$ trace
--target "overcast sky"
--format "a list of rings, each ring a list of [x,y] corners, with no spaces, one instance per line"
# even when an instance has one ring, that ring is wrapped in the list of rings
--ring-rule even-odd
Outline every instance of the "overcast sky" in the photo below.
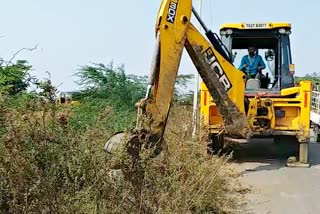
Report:
[[[154,43],[154,26],[160,0],[48,0],[2,0],[0,18],[1,22],[0,37],[0,56],[5,59],[9,59],[18,50],[24,47],[29,48],[39,43],[38,49],[32,52],[25,51],[18,55],[18,59],[27,59],[33,67],[32,73],[40,78],[47,77],[46,71],[50,72],[54,84],[60,85],[59,90],[73,90],[77,88],[73,75],[81,65],[86,65],[92,62],[108,64],[111,60],[116,64],[125,64],[126,72],[141,75],[148,75]],[[273,0],[263,1],[253,0],[231,1],[203,0],[202,16],[207,25],[211,27],[214,31],[218,31],[220,25],[226,22],[259,22],[263,21],[286,22],[292,23],[292,52],[297,74],[302,75],[306,73],[318,72],[318,52],[320,45],[318,41],[319,33],[317,22],[320,18],[320,0],[297,1],[291,0]],[[195,71],[189,59],[185,57],[182,63],[180,72],[191,73]]]

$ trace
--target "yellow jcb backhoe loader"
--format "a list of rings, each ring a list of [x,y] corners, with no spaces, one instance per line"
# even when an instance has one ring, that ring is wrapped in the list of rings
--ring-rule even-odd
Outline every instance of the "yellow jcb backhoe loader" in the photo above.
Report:
[[[239,65],[242,58],[238,54],[243,55],[248,53],[248,47],[254,45],[260,55],[264,54],[265,61],[267,62],[268,72],[261,72],[257,78],[246,80],[245,98],[245,111],[251,132],[251,138],[258,137],[273,137],[276,143],[286,143],[286,141],[291,141],[300,147],[300,164],[294,163],[290,163],[291,166],[307,166],[308,152],[311,91],[311,81],[302,81],[296,86],[293,77],[295,71],[292,62],[290,42],[291,24],[287,23],[239,23],[237,24],[223,24],[220,30],[220,34],[222,42],[232,54],[232,61],[235,65]],[[205,84],[201,84],[201,116],[202,126],[210,129],[210,136],[211,142],[210,146],[212,151],[219,151],[223,147],[225,139],[223,132],[223,119],[213,98],[211,97]]]
[[[301,86],[282,89],[280,85],[275,99],[265,98],[265,92],[253,91],[248,95],[246,91],[247,82],[245,73],[234,67],[233,62],[233,57],[228,46],[224,45],[217,35],[209,31],[192,6],[192,0],[163,0],[157,17],[156,28],[156,42],[146,96],[137,103],[138,112],[136,128],[132,132],[126,133],[120,132],[110,137],[104,147],[107,152],[113,154],[119,146],[124,145],[130,155],[136,156],[142,146],[151,146],[155,148],[156,153],[160,151],[163,143],[163,138],[172,99],[174,87],[183,49],[186,49],[203,81],[202,102],[207,98],[206,105],[201,111],[205,122],[210,125],[210,136],[214,139],[213,143],[221,143],[225,138],[241,140],[247,140],[265,130],[270,130],[276,126],[283,130],[280,134],[286,134],[287,118],[295,124],[290,131],[295,134],[304,133],[299,136],[300,149],[299,164],[307,164],[307,158],[309,119],[308,115],[310,111],[310,88],[308,82],[303,82]],[[206,38],[198,31],[190,21],[192,12],[205,30]],[[280,67],[281,72],[277,73],[281,82],[283,72]]]
[[[73,95],[77,92],[61,92],[57,99],[57,105],[66,106],[79,106],[80,104],[80,102],[73,99]]]

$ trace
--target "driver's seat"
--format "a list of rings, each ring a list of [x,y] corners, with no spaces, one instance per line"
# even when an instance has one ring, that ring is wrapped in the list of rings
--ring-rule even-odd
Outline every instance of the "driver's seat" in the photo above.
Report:
[[[261,82],[260,78],[261,76],[258,72],[253,80],[253,78],[249,78],[246,82],[246,90],[253,90],[260,89],[261,87]]]
[[[246,90],[251,90],[260,89],[261,87],[261,81],[258,79],[248,79],[246,83]]]

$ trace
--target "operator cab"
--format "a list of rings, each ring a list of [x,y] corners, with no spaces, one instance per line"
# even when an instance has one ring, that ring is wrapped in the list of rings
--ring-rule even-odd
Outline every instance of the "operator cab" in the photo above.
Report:
[[[60,104],[66,104],[71,103],[72,99],[72,92],[61,92],[59,97],[58,102]]]
[[[239,67],[243,56],[248,55],[248,47],[253,44],[256,48],[256,54],[259,54],[263,59],[266,68],[262,70],[262,74],[253,79],[248,79],[246,83],[246,95],[264,91],[265,92],[276,95],[279,94],[282,89],[294,87],[294,66],[292,63],[290,44],[291,25],[288,23],[265,23],[255,24],[241,23],[239,24],[224,24],[221,28],[220,33],[222,42],[231,54],[232,61],[235,67]]]
[[[74,98],[74,96],[76,96],[80,93],[76,92],[61,92],[59,96],[58,95],[57,104],[60,105],[78,105],[80,104],[79,101],[75,101]]]

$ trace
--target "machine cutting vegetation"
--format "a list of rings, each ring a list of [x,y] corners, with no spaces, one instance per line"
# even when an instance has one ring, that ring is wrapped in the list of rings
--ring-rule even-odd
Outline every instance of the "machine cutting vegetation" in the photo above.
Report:
[[[293,141],[299,148],[298,161],[287,165],[292,166],[308,166],[308,150],[311,95],[311,81],[301,81],[298,86],[293,83],[294,67],[291,56],[290,41],[291,25],[287,23],[252,23],[226,24],[222,26],[219,36],[208,29],[192,6],[192,0],[163,0],[157,17],[156,28],[156,42],[146,96],[137,103],[138,113],[136,129],[128,133],[120,132],[110,137],[105,146],[106,152],[113,153],[120,145],[124,146],[131,155],[136,157],[142,147],[153,147],[157,155],[163,146],[163,137],[167,122],[174,90],[174,86],[183,51],[185,47],[203,81],[201,89],[201,130],[209,133],[209,140],[208,147],[210,152],[214,153],[223,148],[225,141],[246,142],[253,137],[274,137],[277,141],[282,140]],[[270,74],[260,72],[254,78],[250,78],[245,70],[240,70],[234,65],[237,59],[238,53],[248,48],[253,43],[257,49],[265,53],[265,59],[268,63]],[[205,31],[205,36],[201,34],[191,22],[192,13]]]

